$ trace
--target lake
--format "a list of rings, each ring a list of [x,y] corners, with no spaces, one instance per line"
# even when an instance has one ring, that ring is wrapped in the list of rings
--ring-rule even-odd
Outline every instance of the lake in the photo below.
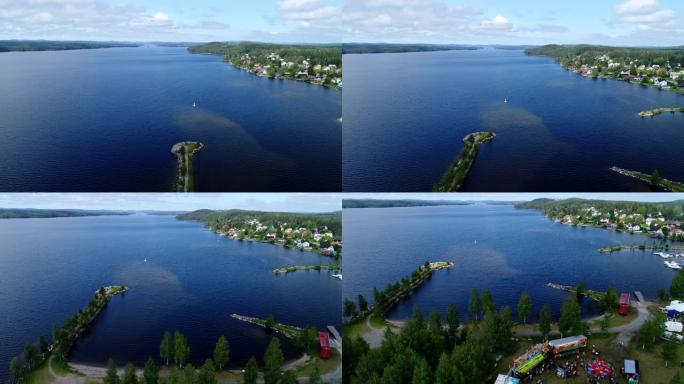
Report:
[[[390,54],[344,55],[345,84],[343,106],[344,123],[343,142],[343,190],[348,191],[430,191],[457,157],[463,146],[462,139],[466,134],[476,131],[493,131],[498,135],[493,141],[483,145],[462,189],[466,191],[647,191],[649,186],[608,170],[613,166],[650,173],[656,168],[665,178],[684,182],[684,153],[676,149],[684,146],[684,114],[664,114],[655,118],[642,119],[636,115],[640,111],[657,107],[684,106],[684,96],[618,81],[585,78],[561,68],[551,57],[527,57],[521,50],[501,50],[488,48],[480,50]]]
[[[243,366],[251,355],[261,360],[270,339],[262,328],[229,318],[234,313],[265,318],[272,313],[278,322],[321,329],[328,325],[341,325],[341,283],[326,272],[302,271],[286,275],[274,275],[271,269],[287,265],[328,263],[330,259],[318,255],[264,243],[234,241],[218,236],[197,222],[176,221],[173,216],[139,215],[128,216],[0,220],[0,381],[7,380],[10,359],[21,352],[25,344],[36,341],[41,334],[51,339],[52,326],[58,325],[87,304],[97,288],[104,285],[123,284],[131,288],[125,295],[114,297],[89,330],[77,343],[69,358],[75,362],[102,365],[111,357],[120,364],[130,361],[141,367],[149,355],[159,359],[159,346],[163,332],[179,329],[186,335],[192,352],[191,361],[198,365],[211,355],[217,338],[224,334],[230,343],[230,367]],[[290,341],[282,340],[287,358],[297,357]]]
[[[144,46],[140,47],[44,52],[0,53],[0,185],[3,191],[106,191],[174,191],[178,163],[170,151],[173,143],[189,140],[202,141],[206,146],[194,159],[196,191],[339,191],[341,187],[341,125],[337,120],[341,115],[341,91],[301,82],[264,79],[235,68],[217,56],[190,54],[186,48]]]
[[[534,319],[544,304],[550,304],[556,319],[560,308],[569,293],[546,287],[549,282],[573,286],[584,280],[588,289],[605,290],[611,287],[627,292],[640,291],[648,298],[655,298],[659,288],[668,288],[675,271],[664,267],[662,260],[650,251],[642,251],[600,254],[597,248],[613,245],[651,243],[649,237],[595,228],[568,226],[556,223],[534,210],[517,210],[511,205],[466,205],[454,206],[406,208],[344,209],[345,257],[343,261],[345,275],[343,296],[351,299],[362,293],[371,303],[373,287],[380,289],[410,274],[426,261],[454,261],[454,268],[437,272],[407,300],[388,313],[393,320],[410,318],[414,304],[419,306],[425,315],[434,308],[445,314],[449,304],[455,304],[463,319],[468,317],[468,303],[472,290],[489,289],[499,307],[506,305],[516,312],[518,299],[523,291],[529,292],[534,305]],[[596,308],[590,307],[584,299],[584,315],[596,314]]]

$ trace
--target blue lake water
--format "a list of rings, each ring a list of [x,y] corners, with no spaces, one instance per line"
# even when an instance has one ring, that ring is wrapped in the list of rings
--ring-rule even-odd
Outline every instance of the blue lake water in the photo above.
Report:
[[[486,130],[496,132],[497,138],[482,147],[462,190],[471,191],[630,191],[649,190],[648,186],[609,171],[614,166],[650,173],[655,168],[668,179],[684,181],[684,154],[676,149],[684,146],[684,114],[664,114],[651,120],[637,117],[639,111],[657,107],[684,106],[684,96],[618,81],[585,78],[563,69],[550,58],[525,56],[521,50],[484,50],[389,54],[343,55],[345,70],[343,152],[343,190],[348,191],[429,191],[458,156],[464,136],[470,132]]]
[[[328,262],[330,258],[268,244],[233,241],[216,235],[196,222],[183,222],[169,216],[134,215],[104,217],[0,220],[0,382],[7,379],[10,359],[22,351],[25,344],[36,341],[41,334],[51,339],[52,326],[60,325],[71,315],[87,304],[99,286],[125,283],[131,291],[114,298],[93,324],[86,336],[78,340],[70,358],[76,362],[104,365],[109,357],[122,364],[129,360],[141,367],[148,355],[157,358],[163,331],[180,329],[188,337],[193,363],[200,363],[212,354],[217,337],[224,334],[230,343],[230,366],[243,366],[251,355],[262,358],[270,337],[263,329],[229,318],[234,313],[265,318],[272,313],[278,322],[300,326],[311,325],[321,329],[328,325],[341,325],[341,283],[324,272],[304,271],[286,275],[275,275],[270,271],[279,266]],[[293,345],[284,339],[285,356],[296,357]]]
[[[341,182],[341,125],[337,120],[341,115],[341,92],[301,82],[263,79],[238,70],[215,56],[189,54],[185,48],[145,46],[136,48],[118,48],[53,52],[16,52],[0,54],[0,189],[4,191],[174,191],[177,162],[169,151],[175,142],[197,139],[205,144],[194,164],[197,191],[339,191]]]
[[[549,282],[573,286],[584,280],[588,289],[605,290],[612,287],[625,292],[641,291],[647,298],[656,296],[659,288],[667,288],[675,272],[665,267],[660,258],[647,251],[600,254],[598,248],[611,245],[651,243],[649,237],[593,228],[568,226],[555,223],[536,211],[515,209],[512,205],[470,205],[466,206],[370,209],[345,209],[343,213],[345,240],[345,257],[343,261],[345,275],[343,296],[351,299],[361,293],[372,302],[373,286],[381,289],[407,275],[426,261],[454,261],[456,266],[448,270],[439,271],[406,301],[401,303],[388,314],[390,318],[403,319],[410,317],[415,303],[426,313],[435,308],[445,314],[449,304],[455,303],[462,317],[467,319],[468,303],[472,290],[489,289],[499,307],[509,305],[515,313],[521,292],[527,291],[533,300],[535,319],[542,305],[549,303],[556,317],[568,293],[546,287]],[[597,309],[584,305],[585,316],[595,313]]]

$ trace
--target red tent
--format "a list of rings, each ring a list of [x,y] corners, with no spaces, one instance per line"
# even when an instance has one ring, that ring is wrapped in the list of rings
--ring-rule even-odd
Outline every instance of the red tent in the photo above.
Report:
[[[317,334],[319,335],[320,351],[320,357],[324,359],[329,359],[331,354],[329,340],[329,336],[328,332],[321,331]]]

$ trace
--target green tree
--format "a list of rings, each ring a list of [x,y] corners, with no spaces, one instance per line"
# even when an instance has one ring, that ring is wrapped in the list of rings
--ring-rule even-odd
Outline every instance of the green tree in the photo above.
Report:
[[[617,291],[613,288],[609,288],[606,293],[602,300],[601,304],[605,310],[610,313],[614,313],[617,311],[619,303],[619,297]]]
[[[189,346],[188,346],[186,337],[177,329],[174,335],[174,361],[181,367],[183,366],[184,362],[188,360],[190,357],[191,352]]]
[[[663,331],[662,323],[661,319],[655,318],[646,321],[641,327],[638,331],[636,337],[636,341],[642,345],[642,350],[651,349],[662,333]]]
[[[41,335],[39,338],[39,351],[41,355],[42,355],[48,352],[48,344],[44,336]]]
[[[579,301],[584,297],[586,290],[586,286],[584,282],[585,281],[580,281],[577,286],[576,289],[576,293],[577,301]]]
[[[356,371],[360,361],[364,357],[368,356],[370,349],[369,345],[360,337],[352,338],[343,334],[343,343],[344,349],[342,371],[342,380],[343,384],[349,384],[353,375]]]
[[[660,288],[657,295],[659,300],[663,302],[667,301],[669,298],[668,294],[666,290],[662,288]]]
[[[581,315],[581,309],[575,297],[571,296],[565,301],[562,307],[558,325],[562,337],[569,334],[579,334],[583,332],[583,325]]]
[[[670,384],[684,384],[684,380],[681,375],[679,371],[677,371],[677,372],[670,382]]]
[[[277,384],[280,378],[281,368],[284,361],[284,357],[281,348],[280,341],[277,337],[273,337],[265,353],[264,360],[264,384]]]
[[[678,359],[679,351],[678,345],[672,341],[667,341],[662,344],[661,356],[665,363],[666,368],[669,362],[670,363],[674,362]]]
[[[293,371],[288,371],[283,374],[282,375],[279,384],[298,384],[297,378]]]
[[[684,297],[684,268],[683,270],[678,271],[674,278],[672,279],[670,287],[670,296],[673,298],[680,298]]]
[[[204,363],[200,369],[198,377],[198,384],[216,384],[217,380],[216,379],[216,374],[213,362],[209,357]]]
[[[222,370],[224,365],[228,363],[229,359],[229,344],[227,340],[224,336],[220,336],[215,346],[214,352],[213,357],[214,355],[214,361],[218,364],[219,370]]]
[[[256,359],[252,356],[248,361],[243,374],[243,384],[256,384],[258,377],[258,364]]]
[[[24,359],[28,367],[28,370],[32,368],[35,362],[36,358],[36,349],[34,345],[32,344],[27,344],[24,349]]]
[[[485,314],[489,312],[495,312],[496,310],[495,304],[491,293],[488,289],[483,289],[482,294],[482,308]]]
[[[344,317],[352,317],[356,316],[357,313],[356,306],[355,302],[346,298],[345,297],[343,304]]]
[[[359,311],[361,312],[365,312],[368,308],[368,303],[364,297],[363,295],[359,294],[358,297],[358,303]]]
[[[427,329],[433,332],[434,333],[439,333],[442,331],[442,327],[441,318],[439,312],[435,309],[433,309],[428,318],[427,325]]]
[[[143,374],[144,384],[157,384],[159,381],[159,370],[152,357],[148,357],[144,369]]]
[[[447,316],[448,334],[451,339],[455,340],[460,324],[460,317],[456,307],[454,304],[450,304],[447,311]]]
[[[162,341],[160,345],[160,356],[166,363],[167,366],[170,360],[175,358],[174,353],[174,344],[173,339],[170,332],[166,331],[163,335]]]
[[[319,370],[318,365],[314,365],[313,369],[309,377],[308,383],[311,384],[324,384]]]
[[[450,360],[449,356],[444,352],[440,357],[439,362],[436,368],[435,373],[435,384],[452,384],[456,382],[456,373],[454,368],[454,364]]]
[[[273,315],[271,314],[266,318],[264,326],[267,330],[271,330],[274,328],[275,324],[275,320]]]
[[[197,380],[197,374],[195,368],[192,364],[188,363],[183,369],[182,383],[185,384],[196,384]]]
[[[432,371],[425,359],[419,358],[413,370],[413,375],[412,379],[411,384],[431,384],[432,376]]]
[[[125,368],[125,369],[121,383],[124,384],[138,384],[137,375],[136,376],[136,371],[132,363],[128,362]]]
[[[103,381],[106,384],[119,384],[120,380],[117,372],[117,368],[113,360],[110,358],[108,361],[106,375]]]
[[[476,322],[478,320],[478,316],[482,311],[482,305],[481,303],[480,296],[477,290],[473,290],[470,297],[469,304],[469,312],[472,318],[474,318]]]
[[[522,321],[525,325],[527,319],[531,314],[533,309],[531,300],[529,294],[526,292],[522,292],[519,300],[517,310],[518,308],[518,316]]]
[[[10,365],[10,376],[11,382],[16,383],[18,383],[21,377],[22,373],[21,362],[19,358],[14,356],[11,360]]]
[[[650,177],[650,182],[652,187],[656,187],[659,186],[662,181],[662,178],[658,170],[656,169],[654,169]]]

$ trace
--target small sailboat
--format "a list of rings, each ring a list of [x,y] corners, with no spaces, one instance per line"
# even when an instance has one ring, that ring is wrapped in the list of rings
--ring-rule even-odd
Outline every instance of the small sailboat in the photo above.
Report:
[[[147,261],[147,259],[145,257],[144,260],[145,264]]]
[[[506,97],[504,100],[504,103],[508,103],[508,101]]]
[[[338,279],[342,280],[343,276],[342,278],[342,274],[332,274],[331,276]]]
[[[196,106],[196,104],[194,101],[193,103],[193,108],[197,107]]]

